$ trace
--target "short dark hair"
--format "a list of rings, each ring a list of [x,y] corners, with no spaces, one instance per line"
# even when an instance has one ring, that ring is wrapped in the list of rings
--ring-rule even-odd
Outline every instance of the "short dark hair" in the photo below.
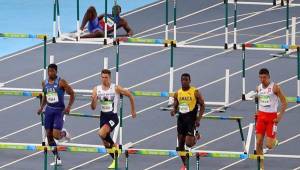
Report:
[[[49,64],[48,67],[48,69],[51,68],[55,70],[56,72],[57,70],[57,65],[55,64]]]
[[[117,13],[118,10],[121,14],[121,6],[119,5],[114,5],[112,8],[112,14],[114,15],[118,14]]]
[[[107,75],[111,76],[111,71],[107,69],[103,69],[101,72],[101,74],[109,74]]]
[[[181,79],[183,77],[188,77],[190,81],[191,79],[191,77],[189,73],[184,73],[181,75]]]
[[[259,75],[265,74],[266,75],[270,75],[269,72],[270,71],[266,68],[262,68],[261,70],[260,68]]]

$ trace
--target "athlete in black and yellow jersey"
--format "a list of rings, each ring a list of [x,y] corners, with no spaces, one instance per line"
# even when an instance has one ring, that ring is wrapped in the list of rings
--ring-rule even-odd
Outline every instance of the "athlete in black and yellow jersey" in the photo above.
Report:
[[[175,113],[179,113],[177,122],[178,144],[178,148],[181,152],[185,150],[185,145],[188,147],[193,147],[196,143],[197,140],[195,134],[195,128],[200,125],[200,121],[205,110],[204,98],[201,94],[199,90],[194,87],[190,85],[191,81],[191,76],[187,73],[181,74],[181,81],[182,87],[174,95],[174,108],[171,112],[172,117],[177,114]],[[183,166],[182,164],[181,170],[186,168],[185,162],[186,158],[182,156]],[[198,114],[198,108],[200,105],[200,110]]]

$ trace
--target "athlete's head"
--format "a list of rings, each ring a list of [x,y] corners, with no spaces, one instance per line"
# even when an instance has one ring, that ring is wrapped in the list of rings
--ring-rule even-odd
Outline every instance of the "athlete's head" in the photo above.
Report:
[[[121,6],[117,5],[114,5],[112,9],[112,14],[118,16],[120,15],[121,11]]]
[[[111,71],[107,69],[103,69],[101,72],[101,81],[103,85],[108,86],[109,86],[111,79]]]
[[[191,78],[189,73],[183,73],[181,76],[181,80],[182,88],[189,88],[190,86]]]
[[[87,10],[87,12],[88,18],[93,20],[97,17],[97,13],[95,7],[94,6],[90,6]]]
[[[55,64],[49,64],[48,67],[48,75],[49,79],[53,79],[52,80],[56,79],[57,75],[57,65]]]
[[[267,68],[263,68],[261,69],[260,69],[259,73],[259,77],[260,81],[264,86],[268,86],[270,82],[270,74],[268,69]]]

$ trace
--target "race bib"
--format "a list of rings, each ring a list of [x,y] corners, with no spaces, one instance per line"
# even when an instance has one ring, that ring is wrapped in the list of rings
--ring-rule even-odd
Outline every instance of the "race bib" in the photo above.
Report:
[[[259,98],[259,104],[264,107],[269,107],[271,104],[270,96],[266,95],[261,95]]]
[[[113,103],[110,101],[101,101],[101,111],[104,112],[109,112],[113,111]]]
[[[52,104],[55,103],[59,102],[58,96],[56,92],[48,92],[46,95],[47,102]]]
[[[109,123],[112,127],[115,125],[114,121],[110,120]]]
[[[182,113],[186,113],[190,112],[189,106],[185,103],[181,104],[179,106],[179,112]]]
[[[114,23],[114,21],[109,17],[107,17],[107,26],[111,28],[113,27]]]

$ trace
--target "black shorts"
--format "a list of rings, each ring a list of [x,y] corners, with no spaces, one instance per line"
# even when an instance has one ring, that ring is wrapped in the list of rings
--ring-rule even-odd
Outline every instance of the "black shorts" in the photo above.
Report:
[[[107,124],[105,125],[108,125],[110,128],[112,132],[117,125],[118,125],[119,121],[118,115],[114,113],[101,113],[100,116],[100,129],[103,125]]]
[[[177,131],[178,135],[189,136],[194,136],[195,128],[195,124],[197,116],[197,110],[184,114],[179,114],[177,121]]]

